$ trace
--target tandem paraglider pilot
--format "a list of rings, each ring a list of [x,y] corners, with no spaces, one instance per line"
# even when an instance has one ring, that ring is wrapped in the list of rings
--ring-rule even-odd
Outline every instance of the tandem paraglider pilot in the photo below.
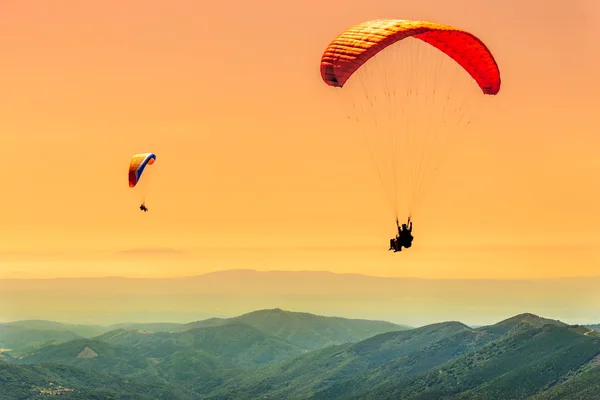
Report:
[[[398,227],[398,232],[395,238],[390,239],[390,247],[388,251],[392,250],[395,252],[402,251],[402,247],[406,248],[410,248],[412,246],[412,242],[414,238],[412,234],[412,222],[409,217],[407,224],[403,224],[400,226],[398,221],[396,218],[397,229]]]

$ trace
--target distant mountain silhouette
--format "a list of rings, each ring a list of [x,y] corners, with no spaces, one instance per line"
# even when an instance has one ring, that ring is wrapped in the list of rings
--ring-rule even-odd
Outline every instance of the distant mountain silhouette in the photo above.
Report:
[[[226,318],[250,312],[254,310],[279,308],[295,311],[306,311],[314,314],[389,321],[412,326],[421,326],[450,318],[474,325],[489,324],[520,312],[524,309],[540,314],[562,315],[568,309],[578,309],[578,315],[588,316],[589,320],[576,321],[581,324],[600,320],[600,314],[596,305],[600,303],[600,278],[576,278],[537,280],[438,280],[376,277],[357,274],[339,274],[322,271],[276,271],[230,270],[184,278],[158,279],[118,278],[0,279],[0,303],[12,305],[3,309],[0,318],[6,320],[38,319],[55,320],[100,325],[135,322],[154,323],[182,323],[215,317]],[[79,311],[72,308],[74,303],[86,305]],[[550,292],[553,296],[551,303],[547,300]],[[91,310],[112,310],[107,312]]]

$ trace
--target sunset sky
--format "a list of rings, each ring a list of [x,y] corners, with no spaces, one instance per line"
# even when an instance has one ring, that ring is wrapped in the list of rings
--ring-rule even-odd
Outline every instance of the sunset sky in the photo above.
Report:
[[[311,270],[432,278],[501,278],[597,276],[600,259],[600,182],[598,80],[600,3],[596,1],[517,0],[327,1],[232,0],[228,2],[187,0],[24,1],[6,0],[0,4],[0,185],[0,277],[114,276],[157,277],[195,275],[224,269]],[[356,23],[377,18],[423,19],[458,26],[477,35],[490,47],[501,69],[503,88],[466,142],[456,147],[415,219],[415,244],[411,250],[396,254],[385,251],[395,228],[377,179],[331,103],[331,91],[321,80],[318,63],[326,46],[338,34]],[[126,173],[131,154],[151,151],[157,155],[147,201],[149,213],[139,211],[139,196],[126,185]]]

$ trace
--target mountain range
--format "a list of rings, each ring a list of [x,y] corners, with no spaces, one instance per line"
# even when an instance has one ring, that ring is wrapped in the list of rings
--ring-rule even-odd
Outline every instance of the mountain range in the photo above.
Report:
[[[0,343],[3,359],[0,363],[1,399],[26,399],[53,394],[68,399],[440,399],[600,399],[600,335],[592,325],[573,325],[527,313],[518,315],[494,324],[473,328],[457,321],[442,322],[415,328],[382,321],[357,320],[286,311],[281,309],[268,309],[251,312],[232,318],[213,318],[185,324],[166,323],[142,324],[131,323],[108,326],[67,325],[49,321],[19,321],[0,325]]]
[[[117,323],[161,321],[179,323],[214,317],[228,318],[255,310],[278,307],[288,310],[309,312],[320,315],[382,320],[414,326],[420,326],[450,319],[459,320],[469,325],[486,325],[520,313],[525,309],[536,314],[583,323],[600,320],[600,293],[597,289],[600,284],[600,278],[587,277],[577,278],[514,280],[446,280],[382,277],[314,271],[276,271],[228,270],[190,277],[153,279],[108,277],[102,278],[0,279],[0,321],[40,319],[92,325],[109,325]]]

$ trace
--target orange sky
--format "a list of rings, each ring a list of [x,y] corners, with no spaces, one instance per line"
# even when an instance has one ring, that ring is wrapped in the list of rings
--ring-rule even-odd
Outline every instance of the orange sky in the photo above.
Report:
[[[456,278],[596,275],[600,253],[599,214],[596,208],[600,201],[597,98],[600,32],[593,26],[600,13],[597,1],[513,0],[425,0],[417,2],[317,0],[293,2],[271,0],[215,2],[187,0],[107,0],[102,2],[4,1],[0,9],[0,151],[2,194],[0,201],[0,277],[102,276],[181,276],[231,268],[328,270],[376,275]],[[332,111],[330,91],[321,81],[318,68],[321,54],[334,35],[356,23],[375,18],[425,19],[461,27],[476,34],[490,46],[502,70],[503,87],[474,136],[453,150],[452,162],[445,166],[415,221],[415,247],[396,256],[385,251],[394,228],[378,183],[355,140],[348,140],[344,129],[332,129],[343,117]],[[138,197],[126,186],[126,171],[130,154],[149,151],[158,154],[145,213],[138,211]]]

